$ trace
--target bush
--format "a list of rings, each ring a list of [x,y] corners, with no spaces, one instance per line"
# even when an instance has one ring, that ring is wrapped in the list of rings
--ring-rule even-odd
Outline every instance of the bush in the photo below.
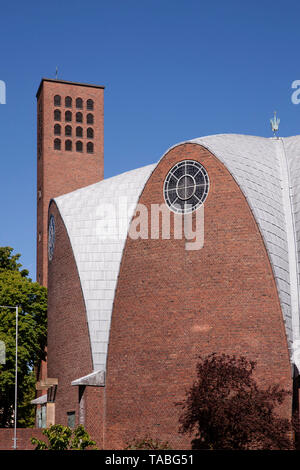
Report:
[[[73,430],[69,427],[58,424],[51,426],[43,431],[43,434],[47,437],[49,442],[48,444],[45,442],[36,438],[31,438],[31,443],[36,445],[35,450],[85,450],[89,447],[94,447],[96,443],[90,439],[89,433],[87,433],[82,425],[80,425],[75,429]]]

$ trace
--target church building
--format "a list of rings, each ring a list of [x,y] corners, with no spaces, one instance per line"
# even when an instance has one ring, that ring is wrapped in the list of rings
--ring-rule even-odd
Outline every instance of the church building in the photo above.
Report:
[[[289,419],[298,407],[298,379],[300,364],[299,297],[300,205],[300,136],[283,138],[230,134],[205,136],[173,145],[153,164],[103,180],[103,101],[104,87],[58,80],[42,79],[37,95],[38,122],[37,163],[37,280],[48,288],[48,331],[47,362],[41,367],[36,401],[38,425],[58,424],[74,426],[83,424],[100,449],[121,449],[131,440],[148,436],[166,441],[175,449],[189,449],[191,438],[178,433],[180,409],[174,404],[182,400],[196,378],[197,358],[214,352],[244,356],[257,362],[255,377],[264,388],[275,383],[295,393],[283,403],[280,415]]]

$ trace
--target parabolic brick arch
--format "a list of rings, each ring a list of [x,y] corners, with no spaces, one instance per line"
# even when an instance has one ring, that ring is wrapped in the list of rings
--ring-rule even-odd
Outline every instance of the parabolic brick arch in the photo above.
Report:
[[[299,365],[299,261],[300,136],[279,139],[227,134],[205,137],[178,144],[167,151],[158,163],[97,182],[52,199],[47,216],[54,219],[55,236],[51,239],[53,255],[48,266],[48,377],[57,379],[55,399],[55,422],[65,424],[72,418],[76,424],[83,423],[101,448],[123,448],[126,441],[147,435],[169,441],[173,448],[181,449],[190,448],[190,439],[178,433],[179,410],[173,403],[182,400],[195,378],[196,357],[214,352],[241,355],[257,362],[256,379],[264,386],[278,384],[291,391],[297,381]],[[156,237],[132,237],[129,230],[136,225],[136,208],[142,206],[150,213],[153,205],[165,206],[164,183],[169,172],[176,164],[186,160],[197,162],[206,170],[209,180],[209,190],[203,205],[193,213],[194,227],[197,212],[203,209],[204,243],[200,250],[187,249],[186,238],[176,238],[172,222],[169,239],[164,239],[162,224]],[[292,412],[292,396],[280,408],[281,415],[290,419]],[[102,237],[105,222],[111,229],[109,238]],[[127,210],[120,210],[125,197],[128,204]],[[123,226],[123,237],[117,231]]]

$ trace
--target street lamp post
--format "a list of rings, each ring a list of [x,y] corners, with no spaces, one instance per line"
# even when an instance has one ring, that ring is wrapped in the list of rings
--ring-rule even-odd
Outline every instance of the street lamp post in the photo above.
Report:
[[[15,352],[16,350],[15,359],[15,393],[14,414],[14,433],[13,442],[14,440],[13,448],[17,450],[17,385],[18,373],[17,375],[18,359],[18,306],[15,307],[7,306],[0,305],[0,308],[4,308],[15,309],[16,315],[16,324],[15,345]]]

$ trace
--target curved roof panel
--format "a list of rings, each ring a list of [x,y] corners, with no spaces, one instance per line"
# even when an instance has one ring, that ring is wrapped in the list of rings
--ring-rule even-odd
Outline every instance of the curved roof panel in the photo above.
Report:
[[[56,198],[55,200],[67,230],[77,266],[85,302],[91,343],[93,364],[94,370],[105,370],[111,315],[120,264],[130,222],[142,190],[155,165],[145,167],[116,176]],[[126,196],[127,200],[122,201],[122,195]]]

